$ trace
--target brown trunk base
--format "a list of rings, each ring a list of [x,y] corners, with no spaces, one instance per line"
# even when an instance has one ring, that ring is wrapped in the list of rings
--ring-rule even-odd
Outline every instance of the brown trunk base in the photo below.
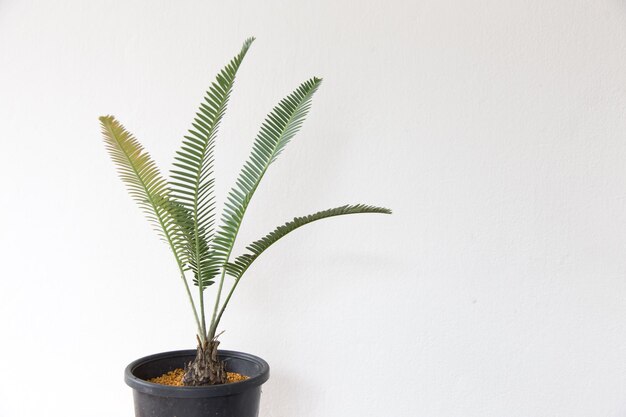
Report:
[[[196,356],[194,360],[185,365],[183,380],[183,385],[188,386],[201,386],[223,384],[227,382],[227,374],[224,367],[224,363],[218,359],[217,352],[219,341],[214,339],[203,344],[199,343]]]

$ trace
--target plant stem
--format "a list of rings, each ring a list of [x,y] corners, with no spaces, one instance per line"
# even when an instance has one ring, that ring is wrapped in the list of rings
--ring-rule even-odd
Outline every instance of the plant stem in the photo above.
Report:
[[[218,326],[222,316],[235,290],[235,289],[241,278],[241,277],[237,278],[235,282],[229,292],[217,316],[214,321],[215,321],[215,325],[214,326],[216,330]]]
[[[203,290],[202,287],[199,291],[199,305],[201,317],[201,325],[200,330],[203,336],[207,335],[206,334],[206,329],[205,312],[203,294]]]
[[[205,338],[205,334],[203,329],[201,326],[197,312],[196,306],[190,291],[188,283],[183,271],[182,265],[179,264],[182,279],[184,283],[187,295],[193,310],[195,320],[198,327],[198,335],[202,343],[204,343],[206,339]]]
[[[212,316],[211,323],[208,335],[207,334],[207,339],[212,340],[216,333],[217,325],[216,318],[219,306],[226,270],[226,266],[223,266],[219,284],[217,292],[216,299]],[[227,263],[230,255],[230,252],[225,263]],[[230,298],[230,293],[229,296]]]
[[[199,302],[201,317],[201,324],[199,324],[201,336],[201,340],[204,344],[204,339],[206,335],[206,323],[205,319],[204,296],[204,285],[203,278],[201,272],[201,263],[200,254],[198,229],[197,210],[197,200],[194,204],[194,226],[196,256],[196,267],[198,284],[199,294]]]

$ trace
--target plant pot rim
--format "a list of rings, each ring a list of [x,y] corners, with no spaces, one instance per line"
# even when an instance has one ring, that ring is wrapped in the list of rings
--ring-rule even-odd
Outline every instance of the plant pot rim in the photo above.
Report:
[[[126,368],[124,374],[125,383],[132,388],[140,392],[152,395],[164,397],[185,398],[201,398],[226,396],[236,394],[261,385],[269,379],[269,366],[267,362],[261,358],[247,353],[228,350],[218,350],[218,354],[222,359],[235,358],[241,360],[252,362],[258,366],[260,370],[256,375],[247,375],[249,378],[243,381],[219,385],[195,387],[193,386],[171,386],[149,382],[134,375],[135,370],[140,366],[146,363],[164,358],[185,357],[189,360],[194,358],[197,350],[178,350],[159,353],[140,358],[130,363]],[[181,360],[181,367],[185,361]]]

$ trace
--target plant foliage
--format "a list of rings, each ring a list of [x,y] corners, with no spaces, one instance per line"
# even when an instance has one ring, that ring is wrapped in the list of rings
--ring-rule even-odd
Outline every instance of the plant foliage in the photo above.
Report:
[[[277,104],[265,119],[254,142],[252,150],[226,200],[218,227],[216,227],[215,205],[214,150],[219,127],[226,110],[238,69],[255,38],[251,38],[245,41],[239,53],[220,71],[208,90],[179,149],[175,155],[169,181],[162,176],[156,164],[135,138],[113,116],[102,116],[100,120],[106,147],[130,193],[159,234],[169,245],[177,263],[198,327],[198,337],[203,344],[214,339],[219,322],[237,285],[254,261],[273,244],[289,233],[305,225],[326,218],[357,213],[392,213],[389,209],[361,204],[345,205],[294,219],[278,227],[272,232],[247,246],[247,252],[230,260],[235,242],[248,206],[268,168],[279,156],[301,127],[311,107],[312,98],[323,80],[316,78],[308,79]],[[219,278],[211,320],[208,327],[205,318],[204,296],[206,288],[214,283]],[[226,274],[236,278],[225,300],[221,299]],[[191,293],[187,273],[198,288],[198,308]]]

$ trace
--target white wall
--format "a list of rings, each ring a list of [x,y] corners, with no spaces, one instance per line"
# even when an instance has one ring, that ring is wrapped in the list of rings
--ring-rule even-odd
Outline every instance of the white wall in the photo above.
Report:
[[[310,226],[277,245],[252,268],[224,320],[223,347],[255,353],[269,360],[273,371],[262,398],[262,417],[399,416],[467,417],[626,416],[626,117],[626,2],[614,0],[448,1],[261,1],[257,2],[161,1],[110,2],[1,0],[0,5],[0,219],[0,416],[132,416],[131,390],[122,381],[122,369],[133,358],[160,351],[194,347],[194,324],[167,248],[154,235],[116,177],[101,140],[96,116],[113,113],[135,133],[166,170],[204,90],[217,70],[234,55],[247,35],[258,38],[242,67],[218,144],[219,195],[223,197],[248,153],[258,125],[274,103],[307,77],[318,75],[325,79],[303,130],[274,166],[255,197],[241,236],[243,244],[293,216],[348,202],[366,202],[393,207],[394,216],[355,216]]]

